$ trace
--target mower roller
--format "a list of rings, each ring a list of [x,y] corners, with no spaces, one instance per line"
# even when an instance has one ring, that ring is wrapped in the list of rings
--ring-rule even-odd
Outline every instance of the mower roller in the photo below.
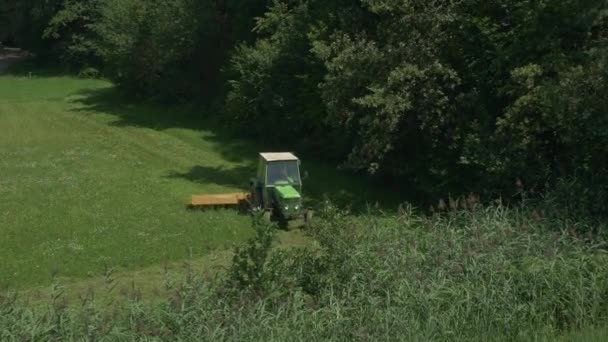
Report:
[[[239,207],[251,212],[262,211],[265,218],[269,221],[273,218],[286,222],[302,218],[306,224],[311,221],[312,211],[304,207],[302,201],[302,178],[300,174],[300,160],[292,153],[286,152],[278,153],[260,153],[256,177],[250,179],[249,186],[249,192],[197,195],[192,196],[189,208]]]

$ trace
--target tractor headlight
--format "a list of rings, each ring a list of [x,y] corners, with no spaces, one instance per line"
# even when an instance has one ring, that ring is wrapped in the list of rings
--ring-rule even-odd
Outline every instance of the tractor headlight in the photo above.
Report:
[[[295,205],[294,209],[297,210],[299,210],[299,206],[297,205]]]
[[[287,211],[289,210],[289,206],[287,205],[283,208]]]

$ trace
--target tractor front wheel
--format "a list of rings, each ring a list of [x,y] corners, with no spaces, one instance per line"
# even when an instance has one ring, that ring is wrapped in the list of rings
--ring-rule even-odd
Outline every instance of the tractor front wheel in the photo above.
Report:
[[[312,223],[313,215],[313,211],[311,210],[306,210],[305,214],[304,215],[304,221],[307,226],[311,224]]]

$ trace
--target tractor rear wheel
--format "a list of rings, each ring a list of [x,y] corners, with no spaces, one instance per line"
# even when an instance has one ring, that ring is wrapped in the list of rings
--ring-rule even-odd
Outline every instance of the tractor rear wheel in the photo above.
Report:
[[[267,223],[271,223],[272,215],[272,210],[266,210],[263,215],[264,221]]]
[[[262,207],[263,202],[261,189],[260,189],[256,187],[252,187],[251,190],[252,207]]]

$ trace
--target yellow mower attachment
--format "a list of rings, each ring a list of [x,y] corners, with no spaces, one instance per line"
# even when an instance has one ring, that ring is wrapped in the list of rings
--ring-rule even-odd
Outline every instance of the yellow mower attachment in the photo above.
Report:
[[[240,206],[244,206],[249,204],[249,200],[250,194],[245,192],[239,192],[237,193],[214,194],[202,195],[193,195],[190,202],[189,207],[192,208],[200,208],[223,207]]]

